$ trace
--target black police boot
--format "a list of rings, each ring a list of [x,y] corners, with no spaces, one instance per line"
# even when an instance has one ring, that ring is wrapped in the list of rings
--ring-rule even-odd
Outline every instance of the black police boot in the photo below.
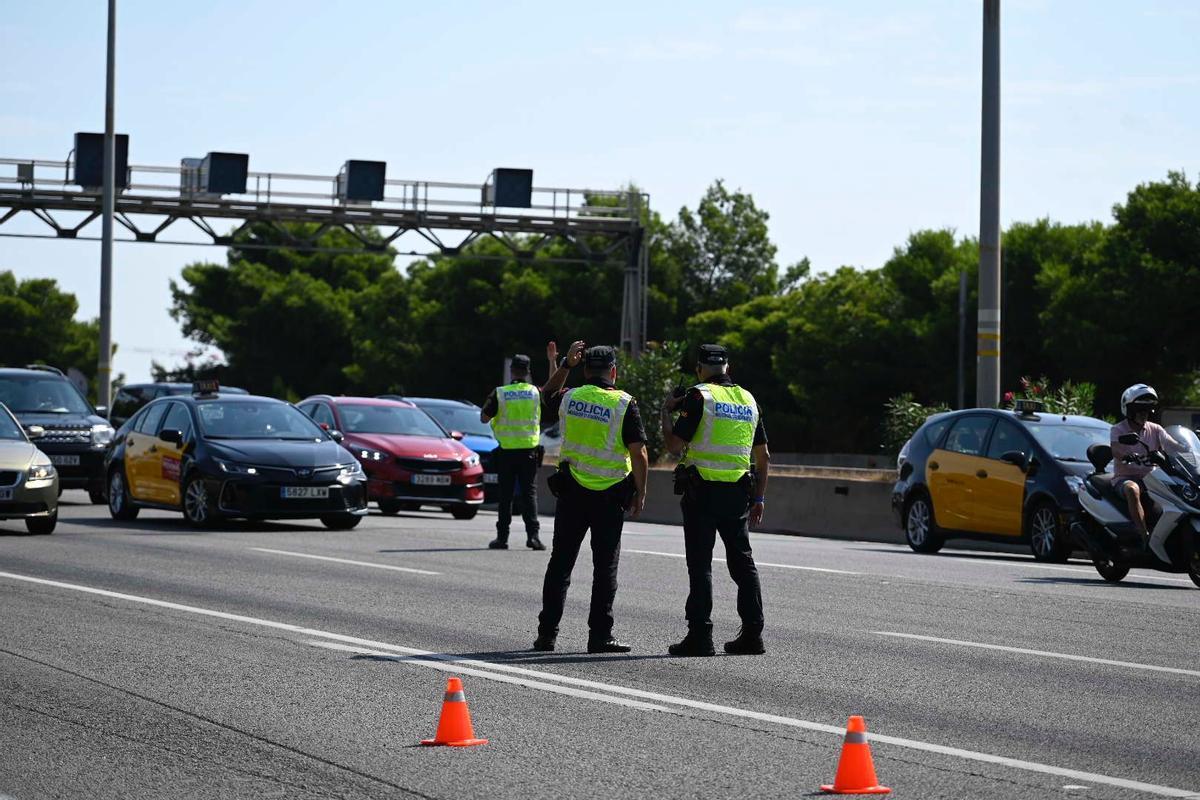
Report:
[[[602,653],[627,653],[631,651],[632,647],[622,642],[611,636],[604,639],[589,639],[587,650],[589,654]]]
[[[508,549],[507,537],[502,538],[498,536],[497,538],[488,543],[488,549],[496,549],[500,550],[504,549]]]
[[[756,655],[765,653],[765,647],[760,632],[744,626],[739,632],[738,637],[724,644],[724,649],[726,653],[734,655]]]
[[[527,537],[527,547],[536,551],[546,550],[546,546],[541,541],[538,534],[534,533]]]
[[[556,637],[551,635],[539,634],[534,643],[532,649],[536,651],[547,652],[554,652],[556,645]]]
[[[710,634],[706,636],[690,632],[681,642],[668,646],[669,654],[675,656],[687,656],[706,657],[715,655],[715,647]]]

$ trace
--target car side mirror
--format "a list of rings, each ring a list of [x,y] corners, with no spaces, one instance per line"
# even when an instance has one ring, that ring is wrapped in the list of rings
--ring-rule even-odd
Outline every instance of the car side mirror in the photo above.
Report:
[[[30,440],[42,438],[45,434],[45,429],[39,425],[31,425],[25,430]]]
[[[176,445],[182,445],[184,440],[183,431],[176,429],[164,429],[158,433],[158,438],[162,441]]]
[[[464,433],[453,429],[450,433],[450,437],[455,440],[460,441],[464,439]]]
[[[1000,456],[1000,460],[1018,467],[1023,471],[1027,468],[1027,460],[1025,454],[1019,451],[1007,451]]]
[[[323,430],[327,432],[329,432],[331,429],[328,423],[319,423],[319,427]]]
[[[100,405],[95,407],[95,411],[97,415],[103,418],[107,419],[109,418],[110,410],[107,406]]]
[[[322,427],[326,428],[331,439],[337,443],[341,444],[344,440],[344,436],[342,432],[337,430],[328,430],[327,425]]]
[[[1139,443],[1140,439],[1136,433],[1127,433],[1119,436],[1118,439],[1119,443],[1126,445],[1135,445]]]

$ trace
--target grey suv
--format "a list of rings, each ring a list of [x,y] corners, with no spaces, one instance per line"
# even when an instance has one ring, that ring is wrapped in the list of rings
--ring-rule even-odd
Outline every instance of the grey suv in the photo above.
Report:
[[[113,436],[113,428],[102,415],[105,409],[95,409],[66,377],[57,369],[40,365],[32,365],[25,368],[0,368],[0,402],[7,406],[26,431],[37,425],[45,431],[37,440],[37,447],[50,458],[58,473],[60,487],[86,489],[93,503],[105,504],[103,458]]]

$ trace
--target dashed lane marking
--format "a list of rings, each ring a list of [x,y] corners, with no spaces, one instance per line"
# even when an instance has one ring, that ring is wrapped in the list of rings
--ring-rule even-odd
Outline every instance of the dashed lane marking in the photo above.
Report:
[[[539,671],[441,654],[281,622],[74,584],[0,571],[0,578],[56,588],[293,633],[304,637],[343,643],[357,648],[424,657],[410,663],[431,665],[434,661],[451,663],[476,670],[488,679],[498,673],[521,674],[536,678],[541,682],[550,681],[669,706],[676,706],[839,736],[845,735],[843,727],[704,702],[681,697]],[[1100,784],[1167,797],[1199,799],[1200,793],[1119,777],[1109,776],[872,732],[872,741],[903,748],[1094,784]]]
[[[1127,668],[1199,677],[1200,671],[1178,668],[1144,664],[1117,660],[1000,645],[942,638],[923,635],[884,631],[873,631],[876,635],[936,643],[1014,653]]]
[[[764,567],[790,569],[846,575],[861,575],[865,573],[844,570],[767,562],[759,561],[756,558],[755,563],[757,567]],[[679,558],[686,558],[685,554],[657,551],[623,548],[623,552],[638,554],[643,554]],[[724,558],[713,557],[713,561],[726,562]]]
[[[317,560],[380,569],[433,576],[442,574],[432,571],[353,560],[295,552],[253,547],[249,549],[254,551],[277,555]]]

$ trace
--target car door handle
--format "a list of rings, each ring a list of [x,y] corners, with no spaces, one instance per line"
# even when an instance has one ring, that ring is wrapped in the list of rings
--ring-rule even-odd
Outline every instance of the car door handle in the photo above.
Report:
[[[978,469],[975,475],[979,478],[984,479],[988,477],[988,473],[982,469]]]
[[[935,471],[939,469],[939,464],[935,461],[931,461],[929,464],[929,470]]]

